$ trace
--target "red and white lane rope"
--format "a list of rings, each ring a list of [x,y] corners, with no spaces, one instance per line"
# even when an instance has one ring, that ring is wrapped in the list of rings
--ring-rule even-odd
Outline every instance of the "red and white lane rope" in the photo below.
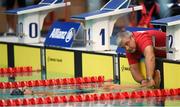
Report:
[[[1,100],[0,101],[0,106],[17,106],[32,105],[45,104],[60,103],[77,102],[95,101],[108,100],[118,100],[123,99],[140,98],[156,97],[160,97],[173,96],[180,95],[180,88],[176,89],[163,89],[145,90],[129,92],[123,92],[107,93],[95,94],[97,93],[89,94],[81,94],[77,95],[63,96],[57,96],[49,97],[51,96],[35,98],[15,99]]]

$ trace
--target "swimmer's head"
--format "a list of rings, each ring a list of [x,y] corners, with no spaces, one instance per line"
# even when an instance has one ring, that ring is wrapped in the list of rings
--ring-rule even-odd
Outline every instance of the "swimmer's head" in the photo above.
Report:
[[[25,87],[21,89],[18,88],[11,91],[13,92],[9,93],[12,95],[32,95],[33,93],[34,92],[26,87]]]
[[[18,89],[11,90],[13,91],[9,94],[12,95],[24,95],[24,92],[20,89],[16,88]]]

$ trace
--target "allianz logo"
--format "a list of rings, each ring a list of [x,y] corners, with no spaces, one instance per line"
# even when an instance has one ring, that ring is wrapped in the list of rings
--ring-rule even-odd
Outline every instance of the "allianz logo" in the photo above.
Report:
[[[57,39],[62,39],[66,41],[64,42],[69,42],[73,37],[74,33],[75,35],[75,30],[76,29],[72,28],[67,32],[68,31],[63,31],[59,28],[54,28],[51,34],[50,33],[50,38]]]

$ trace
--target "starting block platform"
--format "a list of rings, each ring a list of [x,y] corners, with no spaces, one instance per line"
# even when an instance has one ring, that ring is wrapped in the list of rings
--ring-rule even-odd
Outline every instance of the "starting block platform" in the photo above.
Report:
[[[40,12],[52,10],[57,8],[67,6],[65,5],[70,5],[70,2],[66,3],[68,4],[64,3],[64,0],[42,0],[39,4],[25,7],[21,8],[14,9],[12,10],[8,10],[4,12],[8,14],[13,14],[17,15],[26,14],[38,12],[42,11]]]
[[[175,16],[166,18],[158,19],[160,20],[154,20],[150,22],[155,25],[167,26],[171,26],[176,25],[180,23],[180,15]]]
[[[124,13],[131,12],[132,10],[132,8],[128,8],[131,0],[111,0],[106,4],[99,10],[92,12],[82,14],[75,16],[77,15],[70,17],[74,19],[85,20],[89,20],[99,18],[111,16],[118,15]],[[139,5],[138,7],[134,7],[135,10],[140,10],[141,8]],[[124,10],[121,10],[122,9]]]

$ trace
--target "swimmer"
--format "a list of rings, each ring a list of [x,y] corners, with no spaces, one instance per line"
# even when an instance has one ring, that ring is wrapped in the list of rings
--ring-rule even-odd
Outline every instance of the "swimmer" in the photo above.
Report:
[[[40,91],[34,91],[31,89],[27,87],[24,88],[17,88],[11,91],[10,95],[36,95],[40,96],[38,95],[43,96],[51,96],[60,94],[60,95],[75,94],[76,94],[91,93],[95,91],[96,90],[90,89],[81,89],[67,90],[69,89],[65,90],[58,90],[62,92],[54,92]]]
[[[25,88],[20,89],[20,88],[13,89],[10,94],[11,95],[34,95],[34,91],[31,90],[25,87]]]

